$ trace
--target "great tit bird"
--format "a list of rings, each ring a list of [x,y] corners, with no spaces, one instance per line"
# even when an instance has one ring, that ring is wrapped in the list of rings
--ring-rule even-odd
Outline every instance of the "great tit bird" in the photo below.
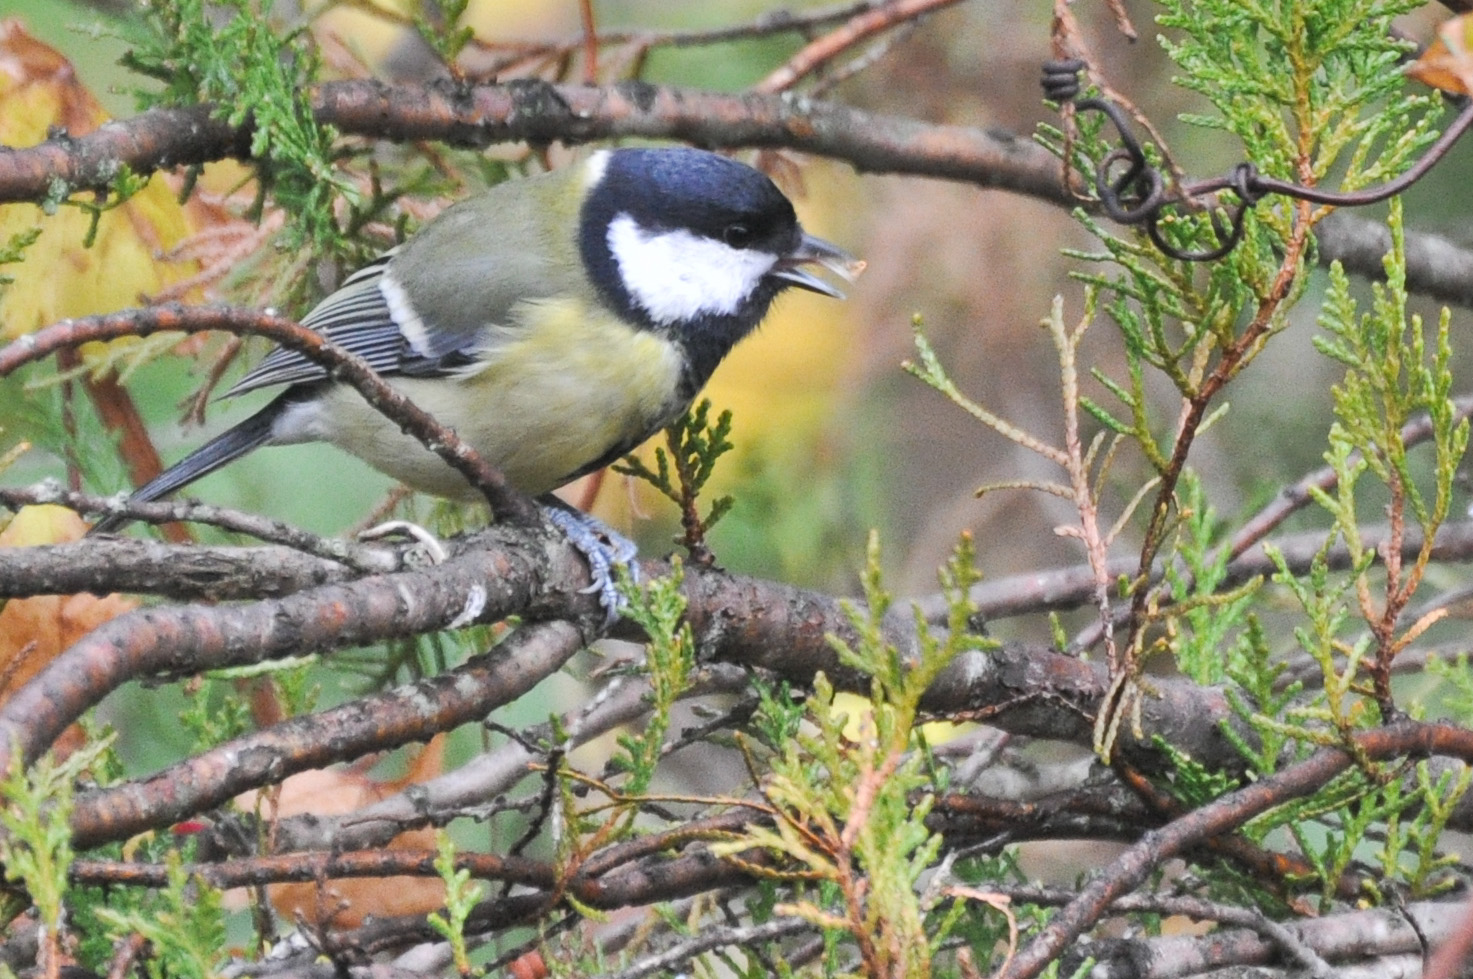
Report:
[[[612,555],[598,546],[596,531],[553,498],[549,491],[617,459],[683,414],[729,350],[756,328],[779,293],[792,286],[838,298],[841,292],[803,267],[814,263],[849,281],[861,265],[839,247],[804,232],[789,201],[767,176],[744,164],[698,149],[628,149],[600,150],[577,164],[525,179],[507,181],[447,209],[411,238],[352,275],[301,321],[364,359],[414,402],[458,434],[522,492],[541,498],[551,517],[589,557],[607,606],[613,607],[608,561],[632,558],[632,548]],[[262,446],[329,441],[417,490],[452,499],[479,497],[457,472],[303,355],[279,346],[226,393],[227,397],[270,386],[288,385],[269,405],[197,450],[131,495],[136,502],[160,498]],[[108,516],[93,531],[113,531],[127,519]]]

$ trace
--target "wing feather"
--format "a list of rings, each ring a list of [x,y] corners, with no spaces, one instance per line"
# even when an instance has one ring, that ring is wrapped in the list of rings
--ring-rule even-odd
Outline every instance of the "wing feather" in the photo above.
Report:
[[[448,373],[463,364],[462,351],[449,351],[441,356],[428,358],[416,352],[386,298],[382,285],[393,252],[388,253],[351,275],[338,290],[326,298],[304,318],[301,324],[322,334],[325,338],[364,359],[376,372],[385,375],[409,373],[422,377]],[[313,382],[329,377],[327,369],[298,352],[279,345],[222,396],[230,397],[263,387]]]
[[[592,304],[598,301],[581,270],[576,234],[527,235],[545,224],[547,201],[581,200],[581,194],[567,188],[583,178],[579,167],[568,167],[523,183],[503,184],[449,207],[416,235],[351,275],[303,319],[303,324],[364,359],[380,374],[425,377],[459,375],[517,332],[521,305],[569,295]],[[226,397],[268,386],[309,383],[326,379],[329,372],[299,353],[278,346],[226,393]],[[577,215],[558,212],[575,229]]]

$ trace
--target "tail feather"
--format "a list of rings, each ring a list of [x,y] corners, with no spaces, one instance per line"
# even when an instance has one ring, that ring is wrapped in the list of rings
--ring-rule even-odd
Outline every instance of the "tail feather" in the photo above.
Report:
[[[287,399],[283,397],[275,400],[258,412],[205,444],[130,495],[129,502],[146,502],[164,497],[264,445],[271,441],[274,424],[286,406]],[[111,514],[98,522],[89,533],[113,533],[131,521],[127,516]]]

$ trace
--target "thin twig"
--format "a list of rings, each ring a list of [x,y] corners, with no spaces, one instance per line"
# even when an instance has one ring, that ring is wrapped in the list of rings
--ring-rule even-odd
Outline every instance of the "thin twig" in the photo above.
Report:
[[[753,86],[753,91],[763,94],[774,94],[786,90],[854,46],[877,34],[915,20],[934,11],[957,4],[961,0],[892,0],[867,12],[856,15],[830,33],[808,44],[783,65]]]

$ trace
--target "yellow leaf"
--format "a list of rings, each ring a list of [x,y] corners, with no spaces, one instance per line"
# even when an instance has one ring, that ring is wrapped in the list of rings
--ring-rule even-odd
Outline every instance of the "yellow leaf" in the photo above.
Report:
[[[100,625],[136,607],[136,602],[117,596],[75,595],[48,595],[6,601],[0,609],[0,702],[8,697],[77,640]],[[0,549],[61,543],[80,539],[87,529],[78,514],[60,506],[34,506],[21,509],[0,535]],[[57,742],[55,749],[62,754],[81,742],[75,728]]]
[[[1473,94],[1473,15],[1462,15],[1443,22],[1438,29],[1438,36],[1417,61],[1407,67],[1405,74],[1423,83],[1450,93],[1465,95]]]
[[[35,203],[0,205],[0,242],[29,228],[42,228],[41,238],[28,250],[25,261],[4,270],[16,280],[0,296],[0,340],[9,340],[60,319],[136,306],[142,297],[195,272],[195,263],[163,263],[159,254],[177,245],[192,230],[187,208],[179,204],[166,180],[157,177],[123,206],[101,215],[94,246],[86,249],[82,244],[91,218],[76,207],[62,207],[49,216]],[[0,145],[22,147],[44,142],[53,131],[63,130],[72,137],[86,134],[108,120],[105,111],[78,80],[70,63],[53,49],[26,33],[17,20],[0,22]]]

